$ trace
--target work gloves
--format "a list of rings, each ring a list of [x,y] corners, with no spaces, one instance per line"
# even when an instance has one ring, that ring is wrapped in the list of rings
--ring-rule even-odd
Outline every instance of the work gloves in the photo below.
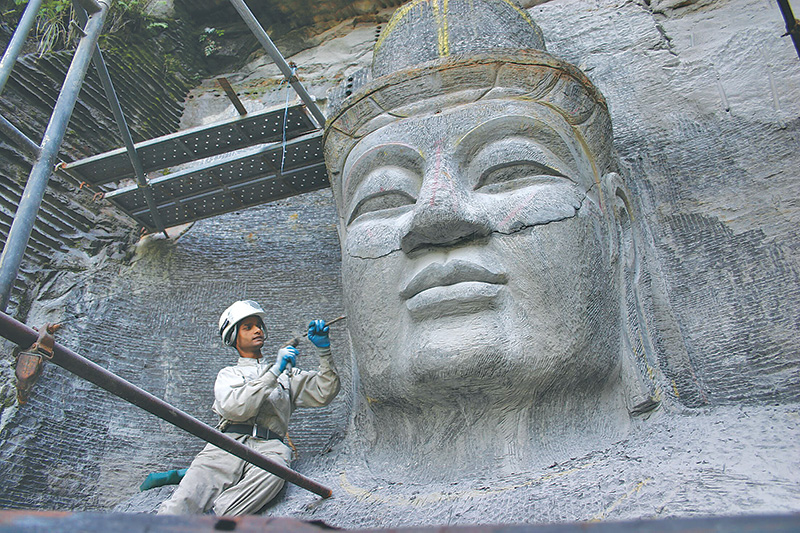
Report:
[[[318,348],[326,348],[330,347],[329,332],[329,327],[325,325],[325,320],[315,320],[310,322],[308,329],[308,339]],[[276,362],[270,369],[277,377],[289,366],[295,366],[297,357],[299,353],[297,349],[293,346],[289,345],[282,348],[278,351]]]
[[[317,319],[310,322],[308,329],[308,338],[317,348],[326,348],[330,347],[329,332],[329,327],[325,325],[325,321]]]
[[[295,366],[296,362],[296,358],[298,354],[298,350],[293,346],[285,346],[278,351],[276,362],[271,369],[276,375],[280,375],[287,367],[288,365]]]

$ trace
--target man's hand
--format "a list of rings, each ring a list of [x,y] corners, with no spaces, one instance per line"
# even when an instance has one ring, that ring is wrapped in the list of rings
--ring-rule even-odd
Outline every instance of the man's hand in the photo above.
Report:
[[[329,327],[326,325],[324,320],[317,319],[310,322],[308,329],[308,338],[317,348],[325,348],[330,347],[329,332]]]
[[[281,348],[278,352],[276,362],[273,368],[275,372],[277,376],[284,371],[288,365],[295,366],[298,353],[297,347],[289,346]]]

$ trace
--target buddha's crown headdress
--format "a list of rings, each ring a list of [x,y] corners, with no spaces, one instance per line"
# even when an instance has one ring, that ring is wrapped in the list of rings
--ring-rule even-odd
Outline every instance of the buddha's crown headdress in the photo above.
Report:
[[[414,0],[398,8],[383,30],[375,46],[371,68],[358,71],[329,93],[328,119],[324,136],[325,157],[335,196],[339,197],[338,186],[342,169],[349,152],[362,137],[389,123],[450,106],[483,100],[514,99],[539,103],[563,116],[590,156],[598,176],[606,172],[611,164],[611,124],[606,103],[602,95],[579,69],[547,52],[541,30],[524,10],[512,0]]]

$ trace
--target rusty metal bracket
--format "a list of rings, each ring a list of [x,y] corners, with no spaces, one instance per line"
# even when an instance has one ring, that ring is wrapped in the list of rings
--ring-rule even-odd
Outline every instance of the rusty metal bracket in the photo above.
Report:
[[[226,77],[217,78],[217,82],[222,88],[238,112],[241,117],[247,115],[247,110],[239,99],[237,94],[229,82]]]
[[[17,354],[15,372],[18,404],[23,405],[27,403],[32,389],[43,371],[44,361],[53,359],[55,341],[53,335],[61,326],[57,324],[48,324],[39,331],[39,336],[35,343],[26,350]]]

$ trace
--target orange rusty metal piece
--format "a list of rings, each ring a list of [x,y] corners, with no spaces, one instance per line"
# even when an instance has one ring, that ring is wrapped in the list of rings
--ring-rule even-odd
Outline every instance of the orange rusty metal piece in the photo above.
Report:
[[[26,404],[30,396],[30,391],[42,373],[44,361],[53,359],[55,341],[52,335],[61,327],[57,324],[48,324],[39,331],[39,336],[36,342],[26,350],[19,353],[16,358],[15,376],[18,402],[22,405]]]

